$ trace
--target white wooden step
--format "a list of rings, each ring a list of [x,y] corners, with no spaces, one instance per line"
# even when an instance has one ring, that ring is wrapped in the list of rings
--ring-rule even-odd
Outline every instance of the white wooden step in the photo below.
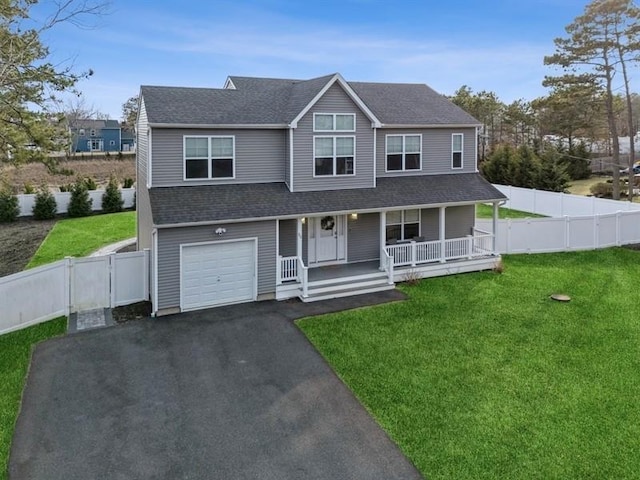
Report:
[[[353,282],[355,281],[344,281],[336,282],[332,284],[326,284],[323,286],[309,285],[308,290],[308,294],[321,294],[335,291],[336,292],[346,290],[355,290],[388,285],[388,280],[386,274],[384,277],[368,280]]]
[[[358,282],[356,281],[383,278],[387,278],[387,273],[383,271],[381,272],[374,272],[366,274],[356,275],[345,277],[340,277],[327,279],[323,280],[309,281],[308,286],[310,287],[314,287],[327,285],[331,285],[339,283]]]
[[[336,291],[327,293],[322,295],[311,295],[305,298],[301,296],[300,299],[305,303],[332,299],[357,295],[363,294],[372,293],[394,289],[395,285],[384,284],[386,285],[382,286],[367,288],[351,290]]]

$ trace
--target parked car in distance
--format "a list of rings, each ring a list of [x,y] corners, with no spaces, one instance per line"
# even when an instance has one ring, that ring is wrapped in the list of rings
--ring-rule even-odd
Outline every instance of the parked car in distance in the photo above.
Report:
[[[635,175],[640,174],[640,164],[636,163],[633,167],[633,172]],[[622,174],[628,174],[629,172],[629,167],[619,171]]]

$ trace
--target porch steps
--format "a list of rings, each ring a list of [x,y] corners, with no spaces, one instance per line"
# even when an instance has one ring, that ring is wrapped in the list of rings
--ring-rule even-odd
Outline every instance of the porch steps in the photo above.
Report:
[[[394,289],[396,284],[389,284],[386,272],[378,272],[368,274],[308,282],[308,296],[304,298],[300,292],[300,298],[304,303],[343,297],[376,292]]]

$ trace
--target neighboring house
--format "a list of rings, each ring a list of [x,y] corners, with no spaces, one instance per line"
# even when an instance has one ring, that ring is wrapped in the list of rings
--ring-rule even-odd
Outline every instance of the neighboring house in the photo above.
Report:
[[[121,151],[126,152],[135,151],[135,130],[127,128],[123,128],[121,131]]]
[[[137,169],[138,247],[151,249],[151,283],[153,312],[163,314],[253,300],[300,297],[304,302],[394,288],[394,281],[494,268],[497,258],[493,234],[475,230],[475,204],[492,202],[496,218],[498,204],[506,198],[478,174],[476,152],[478,121],[425,85],[347,82],[338,74],[303,81],[229,76],[223,89],[145,86],[141,87],[137,133]]]
[[[121,127],[118,121],[114,120],[79,119],[74,121],[71,127],[70,126],[72,142],[71,148],[73,152],[118,152],[121,148]]]

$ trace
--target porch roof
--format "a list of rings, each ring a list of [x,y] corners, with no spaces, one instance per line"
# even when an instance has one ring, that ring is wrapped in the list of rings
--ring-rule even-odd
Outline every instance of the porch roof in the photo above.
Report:
[[[405,177],[377,178],[377,188],[362,188],[324,191],[290,192],[284,183],[237,184],[193,186],[154,187],[149,190],[154,225],[161,226],[228,221],[237,221],[245,219],[278,218],[308,216],[329,213],[373,211],[405,207],[433,207],[442,205],[499,201],[507,198],[477,173],[466,174],[428,175]]]

